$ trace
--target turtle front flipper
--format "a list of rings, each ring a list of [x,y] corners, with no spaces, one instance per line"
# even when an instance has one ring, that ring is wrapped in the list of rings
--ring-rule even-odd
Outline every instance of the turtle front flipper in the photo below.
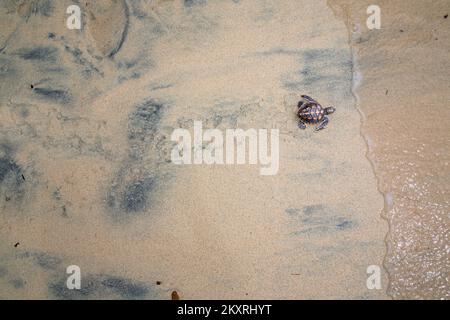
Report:
[[[312,98],[306,95],[301,95],[301,97],[305,100],[310,103],[317,104],[318,104],[318,102]]]
[[[298,106],[298,113],[305,109],[312,104],[307,100],[300,100],[298,103],[297,108]]]
[[[329,121],[329,120],[325,115],[320,122],[318,124],[315,130],[315,131],[319,131],[325,128],[327,125]]]

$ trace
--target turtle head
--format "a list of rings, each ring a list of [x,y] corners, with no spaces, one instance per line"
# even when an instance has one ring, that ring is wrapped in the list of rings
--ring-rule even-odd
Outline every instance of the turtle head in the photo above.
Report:
[[[328,107],[324,109],[325,113],[326,115],[327,113],[327,115],[335,112],[336,109],[333,107]]]

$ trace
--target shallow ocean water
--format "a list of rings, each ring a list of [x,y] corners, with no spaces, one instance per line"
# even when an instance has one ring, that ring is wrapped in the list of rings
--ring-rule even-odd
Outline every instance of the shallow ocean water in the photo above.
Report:
[[[368,156],[374,166],[379,188],[385,199],[384,216],[391,226],[386,239],[388,249],[384,264],[389,274],[390,283],[388,294],[397,299],[448,299],[450,295],[449,279],[450,273],[450,251],[449,247],[450,221],[450,171],[449,167],[450,141],[448,134],[450,126],[450,113],[447,108],[450,98],[448,53],[450,48],[448,18],[450,7],[448,1],[417,1],[411,2],[381,1],[382,26],[380,30],[369,31],[365,26],[366,16],[363,9],[372,3],[366,1],[337,1],[327,2],[348,25],[349,37],[357,63],[357,72],[361,73],[364,79],[356,91],[363,120],[362,132],[368,144],[369,150]]]

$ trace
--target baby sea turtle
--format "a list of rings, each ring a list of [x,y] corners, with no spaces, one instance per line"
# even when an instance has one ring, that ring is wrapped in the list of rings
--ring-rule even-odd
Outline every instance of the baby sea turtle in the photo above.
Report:
[[[304,129],[306,128],[306,123],[318,123],[315,130],[318,131],[324,129],[328,123],[329,119],[325,116],[334,112],[336,108],[332,107],[323,108],[317,101],[306,95],[301,95],[302,99],[298,103],[298,111],[297,113],[300,119],[298,124],[299,128]]]

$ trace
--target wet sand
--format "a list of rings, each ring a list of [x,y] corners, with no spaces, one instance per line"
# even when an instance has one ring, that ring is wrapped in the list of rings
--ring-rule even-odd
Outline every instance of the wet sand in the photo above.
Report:
[[[386,200],[391,198],[400,218],[402,184],[383,178],[379,141],[398,143],[384,132],[368,132],[372,121],[368,111],[376,91],[370,83],[371,59],[358,52],[339,4],[313,1],[133,1],[89,1],[81,6],[84,24],[80,31],[65,29],[65,9],[72,2],[36,1],[26,3],[7,1],[1,9],[0,102],[1,130],[0,167],[0,298],[100,299],[169,299],[175,289],[182,299],[241,298],[246,299],[387,298],[387,272],[382,271],[382,290],[368,290],[366,269],[370,265],[383,265],[389,223],[388,252],[385,265],[391,279],[390,296],[410,297],[399,283],[407,274],[398,261],[399,237],[412,236],[409,243],[422,244],[420,236],[408,232],[406,225],[381,218]],[[259,165],[207,165],[177,166],[170,162],[171,134],[175,128],[192,129],[194,119],[202,121],[206,128],[276,128],[280,130],[280,170],[276,176],[259,176]],[[298,129],[294,111],[297,101],[304,92],[337,109],[326,129],[316,134],[311,126],[304,131]],[[66,266],[73,264],[81,266],[83,289],[78,291],[65,288]],[[448,256],[436,265],[443,273]],[[421,260],[416,265],[418,274],[427,263]],[[447,218],[436,209],[434,217]],[[438,129],[445,130],[445,118]],[[439,286],[448,292],[447,283]],[[438,90],[434,97],[443,99]],[[441,147],[449,148],[444,139]]]
[[[450,295],[449,277],[450,271],[449,233],[450,227],[449,213],[450,185],[449,165],[450,145],[449,131],[450,125],[450,114],[448,110],[450,98],[450,63],[448,57],[450,50],[450,32],[448,15],[450,11],[449,1],[380,1],[382,20],[381,29],[370,31],[365,26],[366,17],[365,10],[371,1],[336,1],[328,2],[335,11],[349,25],[351,43],[357,63],[356,70],[364,79],[356,91],[359,97],[359,106],[364,117],[362,131],[370,147],[369,157],[374,165],[379,187],[385,198],[385,216],[391,227],[386,240],[388,248],[385,264],[390,276],[390,286],[388,292],[393,298],[410,299],[448,299]]]

